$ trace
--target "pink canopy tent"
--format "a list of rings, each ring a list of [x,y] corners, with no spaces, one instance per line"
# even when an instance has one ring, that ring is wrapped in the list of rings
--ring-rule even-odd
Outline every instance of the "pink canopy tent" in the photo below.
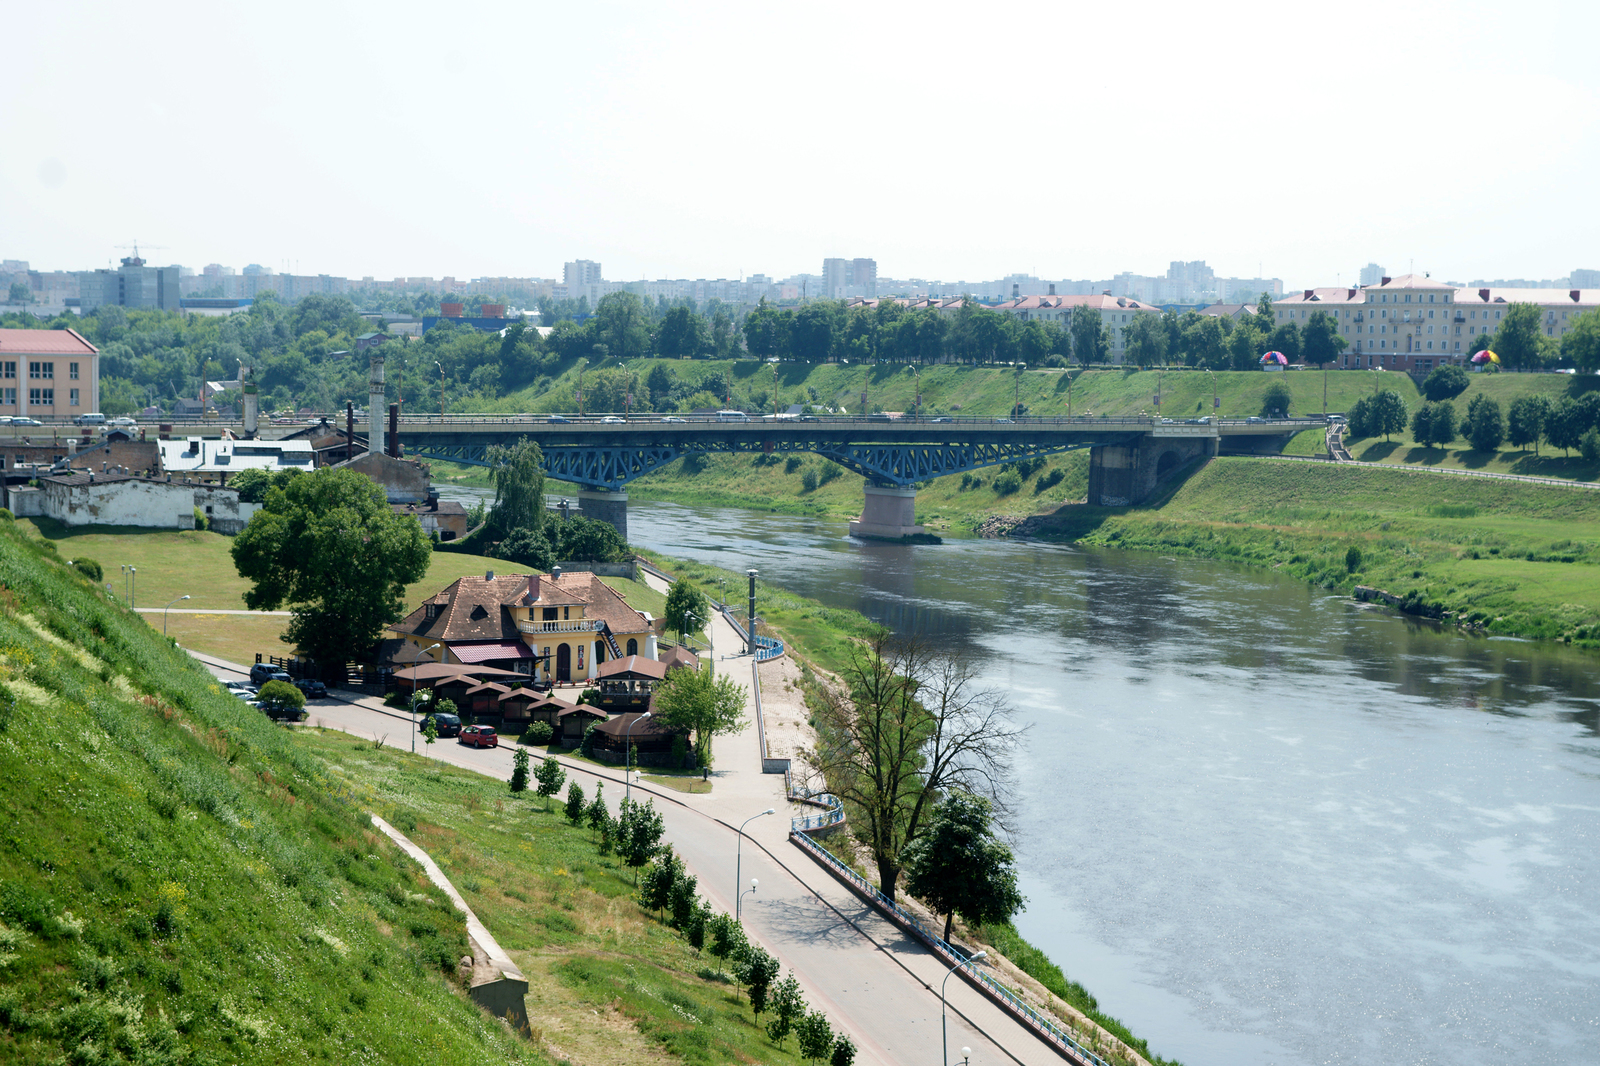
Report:
[[[1475,365],[1483,366],[1492,363],[1499,364],[1500,360],[1496,354],[1489,350],[1483,350],[1476,353],[1470,358],[1470,362]]]
[[[1276,351],[1269,351],[1262,356],[1260,360],[1260,364],[1274,364],[1282,366],[1287,365],[1288,361],[1286,357],[1283,353]]]

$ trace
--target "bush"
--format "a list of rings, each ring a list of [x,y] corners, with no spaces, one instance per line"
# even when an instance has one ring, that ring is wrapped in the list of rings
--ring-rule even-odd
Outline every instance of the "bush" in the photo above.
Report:
[[[90,580],[99,584],[103,579],[103,571],[101,565],[96,560],[84,558],[74,560],[72,566]]]
[[[551,545],[542,532],[525,528],[519,528],[511,531],[499,544],[495,550],[496,557],[541,571],[548,571],[555,561]]]
[[[530,724],[523,732],[518,741],[524,744],[543,745],[550,743],[555,731],[548,722],[538,721]]]
[[[1580,441],[1581,454],[1586,461],[1595,462],[1600,461],[1600,433],[1594,428],[1590,428],[1582,437]]]
[[[1064,471],[1058,468],[1041,475],[1037,480],[1034,491],[1036,495],[1041,493],[1061,482],[1064,477]]]
[[[1361,568],[1363,559],[1363,555],[1359,547],[1351,546],[1347,551],[1345,561],[1346,569],[1348,573],[1357,573]]]
[[[818,488],[819,480],[817,472],[814,468],[807,468],[803,473],[801,477],[801,482],[803,491],[808,492],[814,491]]]
[[[593,688],[586,688],[581,693],[576,702],[580,704],[598,705],[599,691]]]
[[[281,681],[269,681],[259,690],[259,698],[262,711],[274,719],[293,721],[300,721],[304,716],[305,695],[291,683]]]
[[[193,507],[193,515],[194,529],[197,531],[205,531],[208,527],[208,520],[206,514],[198,507]]]
[[[594,754],[594,724],[591,722],[586,728],[579,749],[579,754],[587,758],[593,758]]]
[[[1005,496],[1013,494],[1021,489],[1022,479],[1016,471],[1006,471],[996,476],[992,484],[993,489],[998,495]]]
[[[1431,372],[1425,380],[1421,389],[1426,399],[1436,402],[1453,399],[1469,387],[1470,379],[1466,371],[1460,366],[1448,365],[1439,367]]]
[[[1286,383],[1280,379],[1273,382],[1264,396],[1260,413],[1262,417],[1275,418],[1287,417],[1292,401],[1292,394]]]

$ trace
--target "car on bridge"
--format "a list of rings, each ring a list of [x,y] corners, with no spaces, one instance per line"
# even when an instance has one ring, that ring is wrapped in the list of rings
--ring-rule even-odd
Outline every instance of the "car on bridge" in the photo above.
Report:
[[[609,415],[600,419],[602,424],[626,424],[627,419],[617,416]]]
[[[42,421],[26,416],[16,416],[11,419],[12,426],[39,426],[43,425]]]
[[[659,419],[659,422],[664,423],[685,423],[688,421],[684,418],[673,416],[667,416]]]
[[[546,420],[547,423],[558,423],[563,424],[570,423],[571,420],[560,415],[556,414],[551,414]]]

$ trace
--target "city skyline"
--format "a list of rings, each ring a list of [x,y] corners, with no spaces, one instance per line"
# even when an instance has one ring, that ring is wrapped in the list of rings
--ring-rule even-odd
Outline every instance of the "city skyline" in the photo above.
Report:
[[[0,250],[50,270],[114,266],[120,246],[142,240],[149,262],[203,265],[238,247],[272,269],[346,275],[543,275],[579,254],[607,263],[616,278],[685,278],[813,272],[822,258],[869,250],[886,278],[1105,277],[1205,257],[1219,274],[1284,278],[1286,286],[1351,283],[1363,263],[1447,277],[1544,276],[1593,260],[1600,220],[1576,210],[1600,161],[1595,102],[1600,79],[1582,49],[1600,22],[1592,7],[1554,2],[1523,5],[1512,19],[1491,3],[1356,5],[1336,15],[1240,2],[1202,9],[1156,4],[1131,21],[1089,6],[1031,19],[1033,33],[953,7],[910,21],[889,10],[821,5],[801,20],[779,11],[620,5],[535,11],[491,2],[457,16],[402,2],[378,20],[357,5],[285,3],[267,19],[254,12],[173,6],[164,19],[95,0],[72,8],[32,5],[12,14],[7,29],[23,43],[14,77],[31,103],[0,118],[11,149],[0,162]],[[507,62],[482,62],[489,27]]]

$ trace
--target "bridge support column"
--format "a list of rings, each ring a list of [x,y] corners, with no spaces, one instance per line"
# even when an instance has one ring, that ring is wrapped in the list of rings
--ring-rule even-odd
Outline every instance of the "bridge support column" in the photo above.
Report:
[[[864,485],[864,505],[860,517],[849,524],[849,535],[866,538],[899,540],[906,537],[925,535],[924,527],[915,524],[915,506],[916,488],[878,485],[869,482]]]
[[[1213,437],[1158,437],[1152,435],[1139,438],[1136,443],[1117,445],[1096,445],[1091,450],[1087,503],[1099,506],[1129,506],[1143,502],[1155,493],[1156,489],[1194,460],[1216,454],[1217,439]]]
[[[627,505],[628,497],[626,491],[594,490],[579,491],[579,513],[586,518],[605,522],[615,527],[623,539],[627,540]]]

